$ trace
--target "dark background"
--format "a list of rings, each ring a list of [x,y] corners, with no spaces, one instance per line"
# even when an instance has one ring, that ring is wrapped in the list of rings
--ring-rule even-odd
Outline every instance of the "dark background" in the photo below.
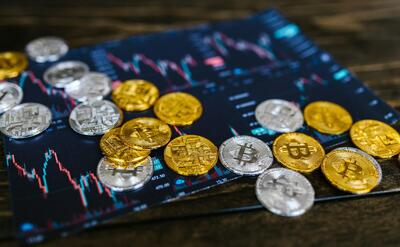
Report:
[[[71,1],[0,1],[0,50],[23,50],[26,43],[39,36],[54,35],[65,38],[71,47],[92,44],[112,39],[122,38],[141,33],[155,32],[177,27],[185,27],[208,21],[216,21],[246,16],[257,11],[272,7],[278,8],[289,20],[296,22],[309,37],[332,54],[341,64],[345,65],[387,102],[399,110],[400,103],[400,1],[380,0],[306,1],[302,0],[260,1],[251,0],[151,1],[111,1],[97,0]],[[273,215],[265,210],[254,210],[238,213],[206,215],[201,213],[228,206],[256,204],[253,179],[244,178],[169,204],[155,207],[136,214],[131,214],[70,237],[45,243],[44,245],[73,246],[118,246],[184,245],[189,246],[220,245],[260,246],[271,245],[301,246],[338,245],[342,246],[381,245],[400,245],[400,194],[332,202],[318,203],[306,214],[297,218],[285,218]],[[0,164],[0,246],[17,245],[13,237],[11,204],[5,167]],[[383,164],[399,162],[394,159],[380,162]]]

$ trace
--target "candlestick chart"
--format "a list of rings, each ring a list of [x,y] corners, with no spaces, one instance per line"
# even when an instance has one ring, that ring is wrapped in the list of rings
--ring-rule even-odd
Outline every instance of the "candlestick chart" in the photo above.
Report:
[[[80,48],[72,49],[62,60],[81,60],[88,64],[91,70],[105,73],[112,79],[114,88],[127,79],[144,79],[153,82],[163,94],[173,91],[184,91],[194,95],[202,102],[204,112],[200,119],[188,127],[171,126],[174,137],[187,134],[196,134],[209,138],[217,147],[228,138],[238,135],[253,135],[270,144],[278,134],[261,126],[254,117],[255,106],[266,99],[279,98],[291,101],[303,109],[307,103],[317,100],[328,100],[343,105],[352,115],[354,119],[373,118],[393,124],[399,120],[399,114],[378,98],[346,69],[337,64],[328,53],[322,50],[303,34],[297,25],[291,23],[273,9],[239,20],[202,25],[187,29],[133,37]],[[153,153],[154,173],[152,178],[142,189],[126,192],[116,192],[103,185],[99,180],[96,173],[97,164],[102,157],[99,147],[100,137],[88,137],[77,134],[68,125],[68,114],[79,103],[68,97],[62,89],[52,88],[43,81],[43,73],[50,64],[38,64],[31,62],[29,68],[18,77],[8,80],[21,86],[24,92],[23,102],[38,102],[49,106],[53,114],[53,121],[49,129],[40,135],[24,140],[15,140],[4,137],[5,164],[8,172],[12,197],[16,230],[16,236],[24,243],[36,243],[50,238],[67,235],[72,232],[99,224],[104,220],[130,212],[134,212],[218,185],[240,177],[219,164],[202,176],[179,176],[164,164],[161,148]],[[348,141],[348,135],[324,135],[305,125],[300,131],[316,137],[326,148]],[[125,121],[140,116],[154,117],[152,110],[139,113],[125,113]],[[317,196],[333,196],[330,194],[318,194]]]

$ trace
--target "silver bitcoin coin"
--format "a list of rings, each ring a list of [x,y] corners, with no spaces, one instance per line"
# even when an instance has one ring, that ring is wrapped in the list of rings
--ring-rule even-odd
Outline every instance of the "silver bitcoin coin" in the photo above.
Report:
[[[380,165],[375,158],[359,149],[351,147],[340,147],[333,150],[343,150],[357,153],[361,155],[367,159],[372,162],[376,169],[377,169],[379,176],[378,184],[380,184],[380,183],[382,179],[382,170]]]
[[[76,106],[72,111],[69,118],[69,123],[72,129],[76,132],[83,135],[93,136],[97,135],[101,135],[105,133],[109,130],[117,126],[122,122],[123,116],[121,110],[113,103],[109,101],[105,100],[97,100],[99,101],[94,101],[82,103]]]
[[[23,96],[23,92],[21,88],[17,85],[13,83],[5,82],[1,83],[0,84],[0,114],[4,112],[21,103]]]
[[[256,195],[261,204],[274,214],[291,217],[294,216],[298,216],[306,212],[313,205],[315,197],[315,193],[311,184],[304,176],[297,172],[283,168],[275,168],[268,170],[259,176],[256,183]]]
[[[49,62],[53,62],[58,60],[68,52],[69,48],[65,41],[63,39],[56,37],[42,37],[29,42],[26,48],[26,52],[31,59],[39,63]]]
[[[123,169],[119,168],[115,168],[107,159],[103,157],[100,161],[97,168],[97,175],[102,184],[106,186],[115,191],[122,191],[135,190],[140,188],[150,180],[153,174],[153,163],[151,158],[149,156],[146,160],[142,161],[143,165],[141,165],[135,168],[125,168]]]
[[[25,104],[18,105],[7,111],[2,115],[0,117],[0,131],[7,136],[16,139],[20,139],[32,137],[37,135],[41,133],[47,129],[50,125],[52,120],[52,116],[51,112],[48,107],[41,104],[35,103],[23,103]]]
[[[219,151],[219,155],[221,163],[230,170],[237,174],[244,175],[257,175],[262,173],[272,165],[273,160],[273,156],[271,150],[266,143],[254,137],[248,136],[237,136],[231,138],[227,140],[220,146]]]
[[[67,85],[75,81],[80,79],[89,72],[89,67],[85,63],[78,61],[65,61],[56,64],[47,69],[44,74],[44,78],[45,82],[54,87],[59,88],[63,88]]]
[[[265,101],[261,103],[256,107],[255,114],[256,120],[264,127],[271,130],[282,133],[287,132],[293,132],[302,127],[304,119],[301,110],[294,104],[288,101],[283,100],[279,99],[271,99]]]
[[[71,97],[79,101],[100,100],[111,92],[111,80],[106,74],[95,72],[90,72],[85,75],[80,79],[73,82],[65,86],[65,92]]]

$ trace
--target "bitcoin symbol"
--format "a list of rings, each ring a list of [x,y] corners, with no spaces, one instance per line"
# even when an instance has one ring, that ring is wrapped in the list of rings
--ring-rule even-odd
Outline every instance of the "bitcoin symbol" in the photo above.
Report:
[[[271,187],[275,190],[281,191],[280,192],[289,197],[296,197],[304,193],[303,192],[297,185],[297,183],[291,183],[285,176],[281,176],[269,182],[268,183],[269,186],[267,187],[273,186]]]
[[[142,80],[129,80],[124,82],[116,88],[113,92],[112,97],[119,107],[128,111],[141,111],[146,110],[152,106],[155,102],[159,94],[158,90],[155,85],[149,82]]]
[[[328,128],[334,128],[335,124],[335,123],[340,122],[337,119],[337,117],[329,112],[327,108],[322,108],[321,111],[321,116],[324,123],[325,123]]]
[[[188,155],[192,160],[191,164],[198,165],[204,165],[202,164],[209,162],[212,158],[213,160],[213,155],[210,155],[209,151],[209,147],[203,143],[202,142],[200,138],[194,137],[196,138],[188,138],[186,141],[185,145],[186,151],[182,153],[185,155]]]
[[[172,140],[167,146],[164,151],[164,159],[166,163],[170,168],[176,172],[181,175],[201,175],[207,173],[210,169],[214,167],[218,159],[217,148],[210,141],[203,137],[194,135],[183,135]]]
[[[283,106],[277,105],[275,105],[274,108],[271,109],[271,115],[273,116],[272,121],[275,124],[282,126],[286,126],[291,120],[295,113],[291,108]]]
[[[202,108],[201,104],[199,100],[193,96],[189,94],[180,92],[176,92],[167,94],[160,98],[155,104],[154,111],[157,117],[166,123],[179,126],[190,125],[201,116],[202,112]]]
[[[378,137],[385,146],[393,145],[398,143],[396,139],[391,136],[384,134],[385,135],[381,136]]]
[[[143,171],[143,167],[141,166],[138,167],[132,170],[130,169],[122,169],[113,167],[105,168],[112,171],[112,176],[116,176],[117,175],[123,178],[128,178],[132,176],[137,176],[137,175],[139,171]]]
[[[361,180],[360,176],[362,176],[362,169],[358,164],[357,166],[356,160],[352,159],[346,159],[344,162],[343,167],[344,167],[342,171],[338,172],[343,178],[354,179],[356,179]]]
[[[134,88],[130,87],[129,92],[129,93],[134,94],[147,95],[149,93],[150,89],[151,88],[148,88],[143,85],[139,85],[136,89],[136,91]]]
[[[110,137],[109,139],[105,140],[104,144],[109,148],[115,152],[118,152],[120,150],[126,149],[124,144],[119,137]]]
[[[136,130],[135,128],[135,132],[132,132],[131,137],[136,137],[145,139],[149,141],[150,142],[154,142],[154,138],[158,135],[155,131],[156,129],[151,127],[143,126],[139,126]]]
[[[310,146],[305,143],[300,143],[294,140],[293,140],[284,146],[290,156],[295,159],[299,159],[305,157],[309,157],[311,154],[312,153],[309,147]]]
[[[244,145],[240,145],[239,143],[240,148],[238,152],[238,153],[237,157],[233,158],[239,161],[239,165],[244,166],[248,163],[253,163],[257,161],[258,155],[257,157],[258,151],[252,147],[252,144],[245,143]]]

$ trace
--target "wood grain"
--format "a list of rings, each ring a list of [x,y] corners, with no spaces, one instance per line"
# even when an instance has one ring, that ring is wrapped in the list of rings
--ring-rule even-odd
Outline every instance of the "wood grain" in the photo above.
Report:
[[[357,0],[347,1],[290,0],[270,1],[216,0],[191,1],[167,0],[107,1],[102,0],[64,1],[0,1],[0,50],[22,50],[27,42],[36,37],[49,34],[64,37],[74,47],[127,37],[132,35],[159,31],[179,27],[185,27],[208,21],[216,21],[240,17],[271,7],[277,8],[287,17],[298,24],[306,34],[331,53],[342,64],[348,67],[381,97],[394,107],[400,110],[400,1],[390,0]],[[281,218],[259,209],[238,213],[206,215],[209,212],[234,206],[238,207],[257,204],[254,194],[254,179],[244,178],[192,196],[179,201],[155,207],[136,214],[130,214],[70,237],[45,243],[44,246],[96,246],[109,244],[125,246],[157,245],[178,245],[193,246],[216,245],[249,246],[279,245],[292,246],[333,246],[398,245],[400,238],[400,194],[316,204],[309,213],[294,219]],[[5,166],[0,164],[0,246],[17,245],[12,235],[12,215]],[[389,164],[396,169],[396,160],[382,161],[382,165]]]

